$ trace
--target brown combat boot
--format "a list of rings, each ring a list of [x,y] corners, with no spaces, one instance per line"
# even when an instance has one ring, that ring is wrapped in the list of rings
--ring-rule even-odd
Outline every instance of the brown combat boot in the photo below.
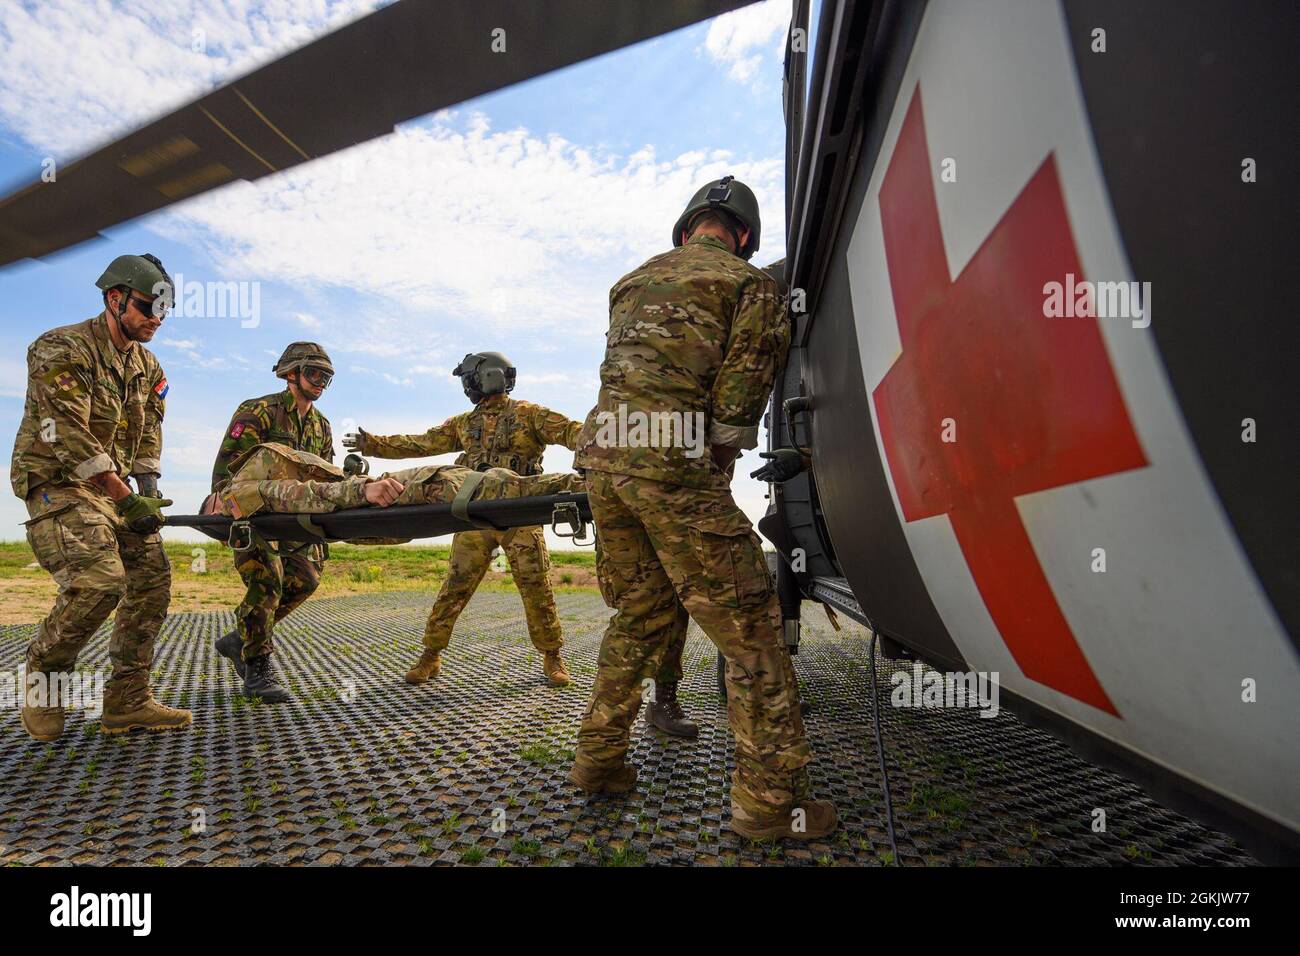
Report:
[[[625,765],[611,772],[605,773],[582,767],[575,763],[568,777],[569,781],[589,795],[605,793],[610,794],[625,794],[634,788],[637,777],[637,768]]]
[[[698,725],[688,719],[677,700],[677,683],[671,684],[661,684],[656,688],[655,699],[647,708],[647,722],[661,731],[670,735],[685,738],[694,738],[698,736],[699,730]]]
[[[143,729],[153,731],[179,729],[189,726],[192,721],[192,713],[188,710],[170,707],[159,702],[151,694],[143,703],[129,710],[110,709],[106,704],[101,720],[101,732],[108,734],[124,733],[136,729]]]
[[[441,667],[440,651],[425,649],[417,662],[405,675],[406,682],[417,685],[422,684],[439,675]]]
[[[30,736],[39,741],[49,742],[59,739],[63,733],[65,717],[63,707],[45,707],[24,705],[21,709],[21,721],[24,728]]]
[[[22,703],[20,714],[21,723],[29,735],[39,741],[48,742],[56,740],[63,734],[65,715],[62,706],[44,706],[41,702],[42,698],[48,698],[50,694],[39,691],[39,681],[33,681],[32,676],[41,672],[32,666],[29,658],[25,672],[25,683],[20,684],[20,699]],[[45,688],[49,687],[49,674],[44,672]]]
[[[571,677],[560,656],[559,650],[544,652],[542,668],[547,679],[552,686],[568,686],[571,682]]]
[[[787,812],[761,816],[748,813],[733,802],[730,828],[739,835],[752,840],[775,839],[789,839],[809,841],[825,837],[837,829],[838,819],[834,805],[830,801],[804,800]]]

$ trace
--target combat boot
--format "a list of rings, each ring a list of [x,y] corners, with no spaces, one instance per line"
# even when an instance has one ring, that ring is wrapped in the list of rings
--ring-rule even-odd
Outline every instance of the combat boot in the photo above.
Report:
[[[242,640],[237,631],[229,631],[215,642],[215,648],[220,655],[226,658],[232,663],[239,678],[243,679],[245,675],[245,665],[242,658]]]
[[[803,841],[809,841],[822,838],[835,831],[838,823],[838,817],[833,804],[828,801],[804,800],[788,812],[768,815],[756,815],[748,813],[733,803],[730,827],[737,834],[752,840],[775,839],[785,838]]]
[[[277,681],[274,667],[270,655],[259,655],[245,662],[244,696],[249,697],[256,697],[267,703],[277,703],[290,700],[292,695]]]
[[[23,726],[30,736],[37,740],[46,742],[57,740],[63,733],[65,716],[62,706],[46,706],[39,703],[44,696],[48,705],[49,694],[39,690],[40,680],[33,681],[31,676],[42,672],[32,667],[30,658],[27,662],[26,681],[19,686],[21,706],[20,719]],[[48,674],[44,674],[46,688],[50,687]]]
[[[45,707],[24,705],[21,709],[20,719],[24,728],[30,736],[39,741],[47,742],[57,740],[62,734],[64,727],[64,711],[62,707]]]
[[[416,663],[405,675],[405,679],[408,683],[417,685],[424,683],[440,674],[442,664],[439,650],[425,649]]]
[[[568,686],[571,682],[571,677],[560,656],[559,650],[544,652],[542,668],[547,679],[552,686]]]
[[[190,726],[193,717],[189,710],[169,707],[159,702],[150,694],[143,703],[128,710],[122,710],[108,706],[107,700],[100,727],[102,733],[111,734],[123,733],[136,729],[143,729],[152,731],[178,729]]]
[[[699,730],[698,725],[687,718],[677,699],[677,683],[661,684],[656,688],[655,699],[647,708],[647,720],[652,726],[669,735],[685,738],[694,738],[698,736]]]
[[[637,777],[636,767],[625,765],[612,772],[604,773],[579,766],[576,762],[568,777],[569,781],[589,795],[605,793],[610,794],[625,794],[634,788]]]

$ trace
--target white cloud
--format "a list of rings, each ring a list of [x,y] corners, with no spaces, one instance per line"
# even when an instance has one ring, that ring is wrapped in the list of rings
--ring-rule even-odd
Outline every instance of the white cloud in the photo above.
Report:
[[[629,157],[585,148],[555,136],[538,136],[524,129],[494,130],[486,117],[451,115],[405,127],[392,135],[252,184],[240,183],[181,205],[153,222],[171,237],[203,245],[221,273],[285,281],[306,290],[350,290],[374,297],[380,303],[362,323],[353,316],[337,330],[351,341],[332,340],[344,348],[389,358],[427,351],[431,328],[472,328],[478,334],[561,328],[576,333],[602,332],[607,318],[607,289],[622,272],[668,246],[670,228],[682,206],[700,184],[728,172],[752,185],[768,214],[763,262],[781,256],[781,158],[735,161],[701,148],[662,162],[648,146]]]
[[[742,83],[749,83],[762,64],[765,53],[771,50],[774,38],[777,63],[781,62],[784,55],[785,34],[790,22],[791,6],[788,0],[763,0],[765,1],[718,17],[711,22],[702,48],[713,61],[728,67],[730,77]]]
[[[321,328],[321,321],[313,315],[302,312],[295,312],[294,319],[302,325],[309,329],[318,330]]]
[[[384,4],[381,0],[272,0],[255,6],[243,0],[171,0],[166,4],[129,0],[115,4],[82,0],[43,0],[36,4],[0,3],[0,63],[4,63],[4,82],[0,87],[0,123],[33,145],[66,161],[145,123]],[[203,53],[192,50],[201,32]],[[51,97],[51,89],[66,95]]]

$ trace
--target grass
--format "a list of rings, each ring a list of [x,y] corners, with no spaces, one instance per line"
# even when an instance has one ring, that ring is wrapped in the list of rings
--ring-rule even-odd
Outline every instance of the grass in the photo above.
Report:
[[[572,761],[575,755],[573,751],[555,747],[544,742],[538,742],[524,747],[519,750],[519,756],[527,761],[543,765],[563,761]]]
[[[415,546],[375,546],[331,544],[330,557],[316,597],[410,590],[435,593],[446,574],[450,548],[448,538],[441,544]],[[165,542],[173,574],[171,613],[228,609],[239,603],[245,588],[232,563],[232,552],[217,542]],[[55,599],[56,585],[48,573],[33,565],[34,557],[26,541],[0,542],[0,624],[32,623],[46,616]],[[551,552],[551,584],[559,592],[596,590],[594,550],[586,550]],[[489,571],[480,589],[500,591],[517,591],[508,572]],[[194,572],[196,547],[204,550],[205,573]]]

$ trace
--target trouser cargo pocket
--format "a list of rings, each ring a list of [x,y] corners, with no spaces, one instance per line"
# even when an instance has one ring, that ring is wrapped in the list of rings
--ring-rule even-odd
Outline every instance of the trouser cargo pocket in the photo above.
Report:
[[[758,536],[753,532],[745,515],[739,510],[723,515],[692,519],[688,525],[692,550],[701,567],[702,579],[700,586],[712,602],[727,607],[748,607],[763,603],[772,592],[772,584]]]

